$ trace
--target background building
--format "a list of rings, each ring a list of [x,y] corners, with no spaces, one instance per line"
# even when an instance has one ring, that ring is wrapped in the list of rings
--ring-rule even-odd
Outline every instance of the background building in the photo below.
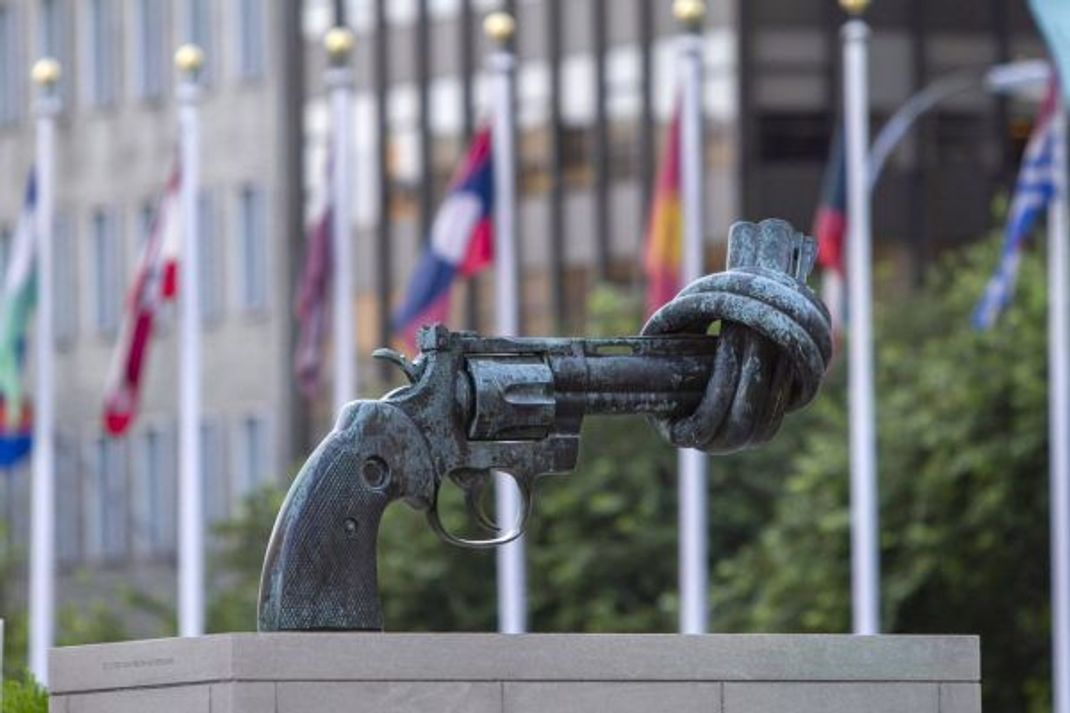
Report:
[[[57,294],[59,431],[59,550],[68,585],[59,588],[65,603],[128,581],[170,598],[173,588],[177,344],[167,325],[154,346],[141,417],[127,439],[105,440],[99,425],[101,397],[139,241],[175,155],[175,115],[170,57],[179,42],[191,39],[204,46],[208,60],[204,106],[202,301],[204,307],[205,493],[209,518],[223,518],[256,483],[285,478],[330,421],[328,390],[312,405],[296,396],[291,371],[293,284],[303,255],[303,227],[322,203],[327,122],[321,39],[339,3],[318,0],[0,0],[0,176],[0,264],[13,229],[33,151],[28,68],[42,53],[57,56],[65,67],[58,153]],[[675,102],[675,27],[670,0],[349,0],[340,4],[357,35],[354,182],[358,344],[363,392],[377,396],[383,373],[364,357],[389,339],[389,314],[401,297],[449,178],[489,103],[481,66],[488,47],[480,26],[485,12],[503,6],[517,15],[520,247],[524,271],[523,330],[532,334],[571,333],[581,328],[586,294],[601,279],[638,286],[646,215],[664,126]],[[808,228],[838,111],[840,10],[834,0],[710,0],[706,25],[707,234],[711,269],[717,266],[729,223],[739,218],[783,217]],[[876,197],[877,251],[915,278],[939,248],[972,238],[992,224],[982,209],[1012,178],[1034,106],[966,95],[929,117],[892,161]],[[947,72],[978,69],[999,61],[1044,55],[1025,8],[1018,0],[876,2],[872,11],[875,127],[914,91]],[[26,545],[28,471],[0,475],[0,518],[13,524],[7,546]],[[493,279],[489,274],[462,288],[455,300],[454,325],[492,330]]]
[[[126,438],[106,438],[101,421],[104,387],[124,309],[124,298],[158,199],[177,156],[172,57],[175,46],[190,39],[205,48],[201,248],[204,390],[203,450],[206,514],[211,522],[229,516],[244,493],[266,480],[283,477],[293,459],[291,411],[288,229],[287,160],[288,107],[295,102],[281,49],[289,4],[256,0],[171,2],[163,0],[5,0],[0,3],[0,67],[5,78],[0,95],[0,163],[8,190],[0,191],[0,257],[6,254],[21,206],[21,187],[33,161],[33,126],[28,73],[34,59],[49,54],[62,60],[64,107],[57,134],[56,317],[58,446],[57,471],[57,541],[62,574],[61,605],[108,593],[120,581],[170,597],[174,589],[177,411],[175,310],[166,316],[152,349],[139,417]],[[2,476],[1,517],[11,525],[14,546],[27,544],[29,468]]]

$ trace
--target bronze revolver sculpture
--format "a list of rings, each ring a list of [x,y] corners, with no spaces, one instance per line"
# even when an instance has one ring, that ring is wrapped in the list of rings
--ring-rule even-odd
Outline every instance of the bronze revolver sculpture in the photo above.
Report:
[[[640,336],[605,339],[494,338],[428,326],[419,335],[420,356],[412,363],[384,349],[378,355],[398,362],[411,382],[376,401],[355,401],[344,408],[333,429],[301,469],[278,515],[265,560],[260,589],[258,624],[260,630],[381,630],[383,624],[377,584],[376,545],[380,518],[386,506],[399,499],[426,513],[430,526],[446,541],[473,548],[500,545],[520,535],[530,513],[535,482],[541,475],[571,471],[578,459],[580,426],[585,415],[645,414],[671,445],[722,454],[767,441],[776,433],[785,413],[807,404],[817,392],[832,351],[828,310],[805,284],[816,255],[815,243],[783,221],[769,220],[759,224],[739,223],[730,230],[727,271],[697,280],[649,319]],[[517,524],[503,532],[477,507],[481,495],[492,481],[493,470],[512,475],[524,501]],[[462,489],[476,521],[494,534],[485,540],[461,539],[448,532],[439,518],[439,488],[447,478]],[[708,335],[710,325],[720,322],[719,334]]]

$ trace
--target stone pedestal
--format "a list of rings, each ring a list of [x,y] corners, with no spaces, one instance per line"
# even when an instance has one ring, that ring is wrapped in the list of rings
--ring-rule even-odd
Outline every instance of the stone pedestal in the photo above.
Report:
[[[51,654],[52,711],[59,713],[466,713],[762,713],[980,713],[979,640],[974,637],[895,636],[877,637],[760,635],[608,635],[352,634],[238,634],[55,649]]]

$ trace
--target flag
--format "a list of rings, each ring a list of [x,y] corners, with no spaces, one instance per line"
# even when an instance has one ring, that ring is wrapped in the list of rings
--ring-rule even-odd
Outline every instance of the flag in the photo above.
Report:
[[[414,343],[415,332],[422,326],[444,321],[448,313],[451,286],[458,276],[467,277],[477,273],[493,261],[493,212],[494,190],[491,131],[489,126],[479,130],[473,138],[469,151],[450,182],[448,193],[433,221],[429,247],[413,273],[403,305],[394,315],[392,328],[410,344]]]
[[[1055,62],[1057,74],[1061,77],[1064,97],[1070,97],[1070,4],[1063,0],[1030,0],[1029,4],[1037,24],[1044,35]]]
[[[32,170],[27,180],[22,212],[19,217],[0,296],[0,467],[11,467],[30,451],[32,426],[27,400],[22,389],[23,369],[28,323],[36,302],[35,245],[36,178]]]
[[[831,145],[829,158],[823,178],[821,195],[812,230],[818,244],[817,262],[822,267],[822,286],[823,300],[829,308],[834,335],[842,332],[844,322],[845,282],[844,249],[846,229],[846,158],[843,132],[841,128],[837,128]]]
[[[652,314],[676,295],[680,288],[680,281],[683,225],[682,220],[680,151],[680,124],[681,102],[677,102],[669,127],[669,132],[660,162],[647,232],[644,265],[647,283],[646,307],[648,315]]]
[[[1039,216],[1046,208],[1055,195],[1058,182],[1059,168],[1056,164],[1058,142],[1063,139],[1058,134],[1057,123],[1053,121],[1058,94],[1057,85],[1053,80],[1039,113],[1031,136],[1024,152],[1013,198],[1010,205],[1000,261],[974,311],[972,323],[976,329],[986,329],[992,326],[1000,313],[1009,303],[1014,289],[1020,261],[1021,251]]]
[[[114,436],[123,435],[136,416],[141,382],[154,323],[165,302],[173,300],[177,293],[178,257],[181,237],[179,195],[181,179],[177,163],[170,176],[166,188],[159,200],[149,233],[142,245],[135,277],[127,296],[126,310],[112,361],[104,399],[103,421],[106,432]]]
[[[306,254],[295,306],[299,332],[294,358],[294,368],[299,387],[306,397],[313,398],[318,392],[321,385],[321,371],[326,336],[328,295],[332,272],[332,256],[331,249],[333,210],[329,199],[324,201],[322,210],[310,228],[306,240]],[[328,157],[324,195],[330,195],[331,159]]]

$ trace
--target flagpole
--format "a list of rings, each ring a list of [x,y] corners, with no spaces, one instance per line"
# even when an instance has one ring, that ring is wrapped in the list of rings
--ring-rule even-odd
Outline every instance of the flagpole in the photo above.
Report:
[[[1070,245],[1070,216],[1067,191],[1066,109],[1060,100],[1052,119],[1057,138],[1055,162],[1058,171],[1056,195],[1049,208],[1048,264],[1049,300],[1049,405],[1051,577],[1053,713],[1070,713],[1070,441],[1070,310]]]
[[[198,107],[200,92],[198,80],[204,59],[202,49],[187,43],[176,52],[175,62],[179,75],[176,97],[179,114],[181,169],[180,207],[182,233],[181,258],[179,274],[180,326],[180,445],[178,583],[178,614],[179,634],[185,638],[204,634],[204,521],[203,517],[200,428],[201,399],[200,328],[200,300],[198,279],[199,217],[198,203],[200,160]]]
[[[53,274],[54,164],[55,121],[60,103],[57,87],[62,69],[57,61],[46,58],[38,61],[33,67],[32,78],[38,89],[35,171],[36,199],[33,230],[36,253],[36,293],[35,366],[36,386],[33,433],[30,589],[30,629],[29,658],[30,670],[41,685],[48,686],[48,653],[54,642],[55,576],[55,498],[54,437],[55,431],[53,325],[52,316]]]
[[[492,78],[493,110],[492,144],[493,148],[495,260],[496,275],[497,331],[501,336],[516,336],[519,330],[519,284],[515,218],[516,202],[516,179],[513,106],[512,99],[515,58],[509,46],[516,28],[512,16],[504,12],[493,12],[484,21],[484,31],[495,46],[487,60],[487,66]],[[498,620],[500,633],[524,633],[527,623],[525,552],[525,538],[521,537],[497,549]],[[496,477],[496,504],[499,522],[508,528],[517,521],[521,508],[518,496],[507,475],[498,473]]]
[[[698,0],[676,0],[673,12],[685,31],[679,39],[682,89],[680,151],[683,233],[680,284],[687,285],[704,275],[703,227],[704,223],[703,176],[704,153],[703,120],[703,46],[702,27],[705,16],[705,3]],[[680,604],[679,627],[683,634],[702,634],[708,630],[708,529],[707,456],[697,449],[680,449],[678,456],[679,502],[678,521],[678,547]]]
[[[878,519],[873,329],[872,322],[871,232],[870,193],[868,175],[869,129],[868,67],[868,43],[871,30],[861,17],[870,0],[841,0],[841,6],[853,16],[842,28],[844,75],[845,144],[847,172],[847,261],[848,307],[850,326],[848,358],[849,384],[851,495],[852,620],[854,633],[868,635],[879,633],[880,572],[879,568]]]
[[[333,274],[333,334],[335,365],[333,397],[334,409],[336,414],[357,395],[355,351],[355,313],[353,307],[353,268],[351,202],[352,198],[350,137],[352,132],[351,111],[353,80],[350,59],[354,45],[354,35],[348,27],[335,26],[326,33],[323,41],[330,62],[324,76],[330,97],[332,118],[331,188],[331,226]]]

